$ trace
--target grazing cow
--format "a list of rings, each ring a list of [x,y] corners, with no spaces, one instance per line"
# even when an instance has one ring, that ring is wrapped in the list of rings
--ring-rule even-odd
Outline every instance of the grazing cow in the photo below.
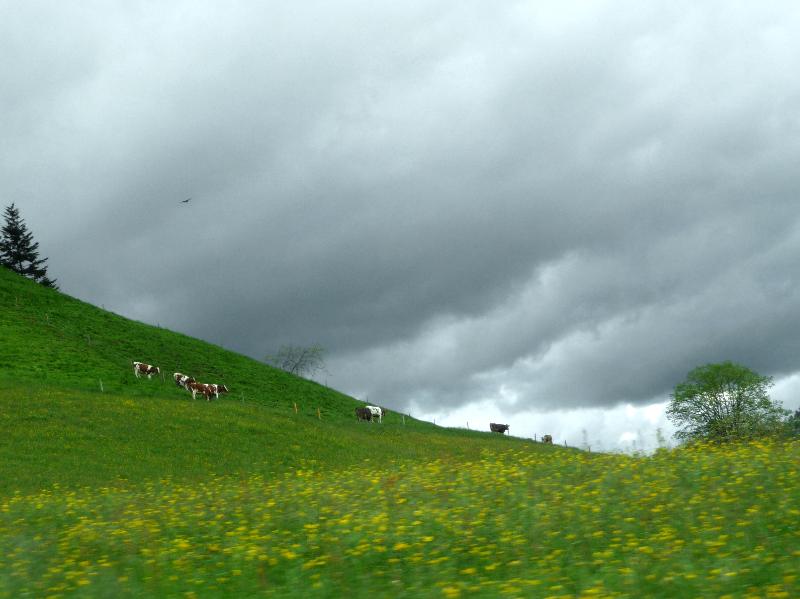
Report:
[[[152,375],[161,373],[159,367],[154,366],[140,362],[134,360],[133,365],[134,373],[137,379],[142,375],[147,375],[148,379],[150,379]]]
[[[191,376],[176,372],[173,377],[177,386],[186,389],[187,384],[191,382],[196,382],[196,380]]]
[[[547,434],[542,437],[542,442],[544,443],[551,444],[553,443],[552,436],[548,434]]]
[[[382,417],[385,411],[381,407],[368,405],[364,407],[371,412],[373,419],[377,417],[378,421],[382,423]]]
[[[192,393],[193,399],[196,399],[196,395],[199,393],[205,396],[208,402],[211,398],[211,396],[215,393],[211,385],[195,382],[191,382],[186,384],[186,389]]]
[[[225,385],[215,384],[209,384],[214,394],[216,399],[218,399],[220,394],[229,392],[229,389]]]
[[[490,428],[491,432],[495,432],[503,434],[507,431],[509,431],[510,427],[508,424],[504,424],[490,423]]]
[[[372,421],[372,415],[373,415],[372,411],[365,407],[356,407],[355,412],[357,419],[361,420]]]

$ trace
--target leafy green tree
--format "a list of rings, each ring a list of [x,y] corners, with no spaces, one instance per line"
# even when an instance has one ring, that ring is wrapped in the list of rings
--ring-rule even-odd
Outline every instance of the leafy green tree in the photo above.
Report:
[[[46,258],[39,259],[38,249],[39,243],[35,242],[24,221],[20,218],[19,211],[13,203],[5,209],[5,224],[0,231],[0,264],[47,287],[58,288],[55,281],[50,279],[47,275]]]
[[[686,380],[675,387],[666,411],[668,418],[679,428],[675,436],[686,441],[703,439],[722,441],[747,438],[778,432],[786,413],[780,404],[769,399],[768,390],[773,384],[771,377],[761,375],[741,365],[727,361],[722,363],[700,366],[688,373]]]
[[[786,422],[787,433],[791,436],[800,436],[800,407],[794,413],[794,414],[789,417]]]

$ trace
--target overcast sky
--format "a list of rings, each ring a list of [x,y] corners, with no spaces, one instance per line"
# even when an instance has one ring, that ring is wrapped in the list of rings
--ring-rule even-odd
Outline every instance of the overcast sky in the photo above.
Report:
[[[695,365],[731,359],[776,378],[776,393],[790,409],[800,406],[800,295],[797,258],[800,247],[800,8],[795,2],[402,2],[0,2],[0,200],[16,203],[64,292],[127,316],[187,333],[260,359],[285,344],[320,344],[328,350],[328,384],[363,399],[448,424],[486,429],[489,421],[509,422],[515,435],[551,434],[560,439],[610,448],[669,429],[661,405]]]

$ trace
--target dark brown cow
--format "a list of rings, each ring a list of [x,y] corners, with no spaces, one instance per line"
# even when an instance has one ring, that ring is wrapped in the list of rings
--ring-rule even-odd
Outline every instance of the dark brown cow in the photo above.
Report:
[[[490,423],[490,431],[498,433],[503,434],[510,429],[509,424],[504,424]]]
[[[160,370],[158,367],[143,363],[142,362],[134,361],[133,364],[134,373],[137,379],[142,375],[146,375],[150,379],[152,375],[156,374],[160,374]]]
[[[548,434],[542,437],[542,442],[544,443],[551,444],[553,443],[552,436]]]
[[[373,414],[371,410],[365,407],[356,407],[355,412],[357,419],[361,420],[372,421]]]

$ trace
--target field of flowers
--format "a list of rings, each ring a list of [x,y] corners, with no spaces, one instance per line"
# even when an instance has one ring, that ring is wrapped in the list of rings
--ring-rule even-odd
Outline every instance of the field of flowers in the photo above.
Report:
[[[0,597],[43,596],[211,597],[215,596],[338,597],[414,596],[419,597],[615,597],[800,597],[800,443],[760,443],[734,446],[696,446],[643,457],[584,453],[534,444],[487,450],[479,460],[376,463],[366,461],[338,471],[308,463],[269,481],[261,477],[210,477],[205,482],[189,485],[165,479],[135,488],[58,489],[0,498]]]

